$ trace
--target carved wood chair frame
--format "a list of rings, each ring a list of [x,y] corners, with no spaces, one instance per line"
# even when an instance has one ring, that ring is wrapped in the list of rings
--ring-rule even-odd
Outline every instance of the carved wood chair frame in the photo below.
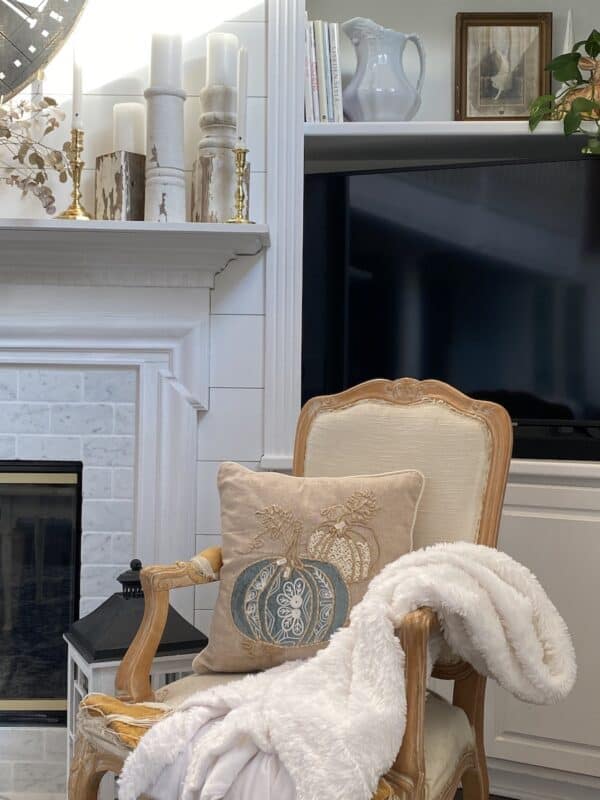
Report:
[[[297,425],[293,470],[295,475],[303,475],[307,441],[312,424],[319,414],[340,409],[364,401],[375,401],[401,405],[411,405],[432,402],[445,404],[460,414],[472,417],[484,423],[490,436],[490,459],[476,543],[496,547],[512,447],[512,425],[507,412],[496,404],[472,399],[444,383],[433,380],[419,381],[406,378],[397,381],[373,380],[335,395],[313,398],[302,409]],[[394,765],[381,782],[373,800],[425,800],[425,763],[424,740],[428,639],[437,627],[436,615],[431,609],[421,608],[406,617],[398,632],[406,657],[407,720],[403,743]],[[212,582],[201,574],[192,562],[178,562],[174,565],[149,567],[142,570],[141,577],[145,598],[145,610],[141,625],[119,668],[116,680],[116,696],[130,702],[145,702],[154,698],[149,679],[152,664],[166,624],[170,590]],[[434,800],[452,800],[461,781],[465,800],[488,800],[489,784],[485,757],[483,724],[486,679],[465,662],[437,664],[433,677],[454,681],[453,704],[464,710],[474,733],[475,746],[463,754],[450,780]],[[120,772],[122,761],[80,734],[77,741],[69,782],[69,800],[96,800],[99,783],[105,772]],[[221,548],[215,547],[202,551],[217,577],[222,564]]]

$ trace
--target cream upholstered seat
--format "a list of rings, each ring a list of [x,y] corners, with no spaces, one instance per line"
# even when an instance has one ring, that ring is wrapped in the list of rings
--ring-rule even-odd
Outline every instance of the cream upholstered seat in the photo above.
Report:
[[[414,533],[415,548],[443,541],[466,540],[495,547],[511,451],[512,435],[511,421],[503,408],[491,403],[475,401],[441,382],[405,379],[398,381],[372,381],[336,395],[309,400],[298,421],[294,457],[294,474],[311,476],[365,474],[416,468],[425,475],[426,483]],[[402,747],[391,770],[381,781],[376,800],[451,800],[462,781],[464,800],[487,800],[489,792],[483,740],[483,707],[486,680],[471,667],[447,654],[443,664],[437,664],[434,676],[454,680],[453,704],[426,692],[428,639],[438,629],[435,614],[429,609],[419,609],[406,617],[398,633],[406,655],[407,724]],[[202,555],[213,574],[199,573],[194,561],[147,568],[141,573],[147,607],[142,625],[120,668],[115,686],[119,697],[132,703],[158,699],[167,710],[201,687],[242,676],[193,676],[173,684],[154,699],[147,676],[166,621],[170,589],[216,580],[222,562],[220,548],[211,548]],[[108,770],[119,771],[124,755],[109,751],[101,731],[102,721],[95,721],[95,734],[84,725],[80,732],[69,786],[69,800],[92,800],[102,774]]]
[[[431,800],[437,797],[453,779],[455,764],[474,748],[474,733],[463,710],[452,705],[435,693],[429,692],[426,699],[425,712],[424,745],[426,778],[424,799]],[[164,706],[165,710],[178,708],[185,700],[195,693],[242,679],[245,674],[217,674],[191,675],[165,686],[156,693],[155,702]],[[133,746],[125,742],[108,725],[106,717],[82,717],[82,725],[89,738],[97,743],[109,748],[114,755],[124,760]]]

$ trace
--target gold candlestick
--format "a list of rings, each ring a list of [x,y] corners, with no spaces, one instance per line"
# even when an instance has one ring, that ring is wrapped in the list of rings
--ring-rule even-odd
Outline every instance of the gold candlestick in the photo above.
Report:
[[[58,219],[88,221],[93,218],[86,210],[81,202],[81,180],[84,163],[81,159],[81,155],[83,151],[84,135],[84,131],[80,129],[72,129],[71,134],[71,145],[68,157],[71,170],[72,180],[72,201],[70,206],[56,218]]]
[[[245,187],[245,180],[247,168],[247,159],[248,149],[243,146],[234,147],[237,184],[235,197],[236,215],[228,220],[229,223],[236,224],[255,224],[249,218],[248,199]]]

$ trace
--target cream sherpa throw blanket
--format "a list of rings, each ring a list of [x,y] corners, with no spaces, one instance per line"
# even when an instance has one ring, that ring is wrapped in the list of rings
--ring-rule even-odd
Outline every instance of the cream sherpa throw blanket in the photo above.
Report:
[[[568,694],[576,678],[575,654],[566,625],[530,570],[490,547],[455,542],[415,551],[388,565],[372,582],[363,600],[352,611],[350,625],[336,633],[327,647],[310,660],[290,664],[194,695],[183,706],[151,728],[127,760],[120,781],[119,800],[135,800],[141,793],[160,800],[213,800],[258,797],[249,785],[240,789],[239,782],[258,759],[268,762],[273,780],[270,796],[279,800],[370,800],[381,776],[392,766],[402,741],[406,714],[403,652],[395,632],[406,614],[425,605],[437,611],[444,637],[453,651],[522,700],[541,704],[558,702]]]

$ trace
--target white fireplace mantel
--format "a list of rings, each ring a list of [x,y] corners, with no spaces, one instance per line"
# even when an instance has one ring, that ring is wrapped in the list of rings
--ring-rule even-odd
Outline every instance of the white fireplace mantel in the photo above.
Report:
[[[270,244],[267,225],[214,224],[125,222],[40,220],[0,220],[0,282],[18,284],[54,284],[86,286],[144,286],[198,288],[213,288],[214,276],[235,259],[242,256],[257,256]]]
[[[196,476],[198,415],[209,409],[210,292],[216,274],[238,257],[258,256],[270,243],[266,225],[172,225],[50,222],[10,220],[0,222],[0,366],[26,368],[129,369],[137,373],[134,542],[135,553],[146,563],[170,562],[189,557],[194,541],[197,485]],[[182,592],[176,599],[177,608],[189,619],[193,618],[193,592]]]

